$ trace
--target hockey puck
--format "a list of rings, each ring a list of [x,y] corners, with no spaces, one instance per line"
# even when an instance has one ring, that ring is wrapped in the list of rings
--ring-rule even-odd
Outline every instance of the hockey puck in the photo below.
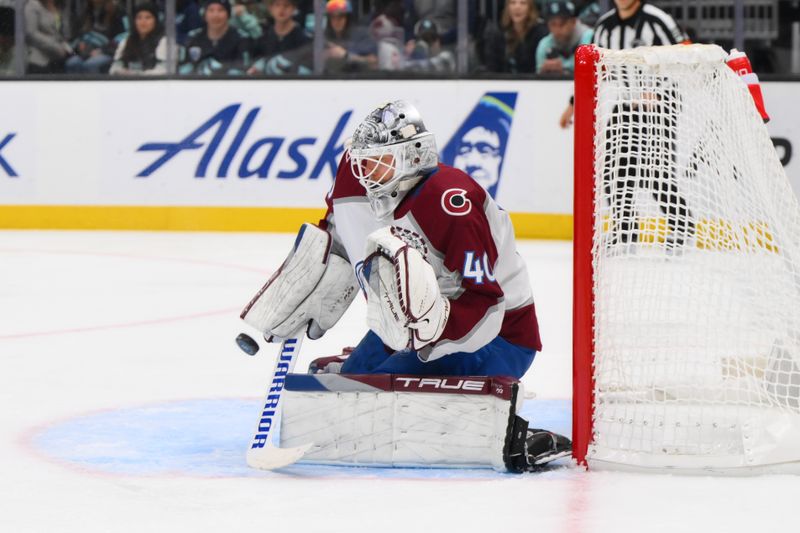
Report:
[[[250,356],[254,356],[259,350],[259,346],[255,340],[248,335],[244,333],[240,333],[236,338],[236,343],[240,349]]]

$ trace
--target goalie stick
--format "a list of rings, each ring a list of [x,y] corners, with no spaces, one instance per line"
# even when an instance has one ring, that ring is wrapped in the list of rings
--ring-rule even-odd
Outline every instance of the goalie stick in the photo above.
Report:
[[[306,324],[289,338],[283,340],[269,381],[269,385],[264,398],[263,407],[249,448],[246,454],[246,460],[249,467],[265,470],[271,470],[287,466],[299,460],[314,443],[309,443],[293,448],[280,448],[273,443],[276,426],[280,417],[280,404],[287,374],[293,371],[304,337]]]

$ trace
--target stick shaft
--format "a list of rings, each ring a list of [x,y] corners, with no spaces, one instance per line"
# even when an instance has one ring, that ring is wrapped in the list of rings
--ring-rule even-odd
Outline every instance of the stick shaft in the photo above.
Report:
[[[264,399],[263,408],[258,420],[250,446],[250,450],[264,448],[273,437],[280,415],[280,404],[287,374],[293,371],[304,337],[304,331],[300,330],[282,342],[272,372]]]

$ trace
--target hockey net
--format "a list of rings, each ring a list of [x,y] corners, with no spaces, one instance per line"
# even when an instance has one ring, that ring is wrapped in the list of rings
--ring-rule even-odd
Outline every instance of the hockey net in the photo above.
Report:
[[[592,468],[677,469],[705,472],[796,471],[800,455],[800,208],[747,87],[725,63],[725,51],[709,44],[613,51],[583,46],[576,59],[574,390],[574,456]]]

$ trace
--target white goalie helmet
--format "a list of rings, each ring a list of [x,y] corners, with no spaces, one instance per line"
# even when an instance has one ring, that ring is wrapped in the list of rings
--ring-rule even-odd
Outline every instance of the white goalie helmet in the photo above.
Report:
[[[426,171],[434,170],[438,163],[438,155],[434,135],[426,129],[416,108],[406,101],[400,100],[383,104],[369,114],[356,129],[349,143],[348,150],[352,172],[366,191],[373,213],[380,219],[390,215],[409,190],[418,183]]]

